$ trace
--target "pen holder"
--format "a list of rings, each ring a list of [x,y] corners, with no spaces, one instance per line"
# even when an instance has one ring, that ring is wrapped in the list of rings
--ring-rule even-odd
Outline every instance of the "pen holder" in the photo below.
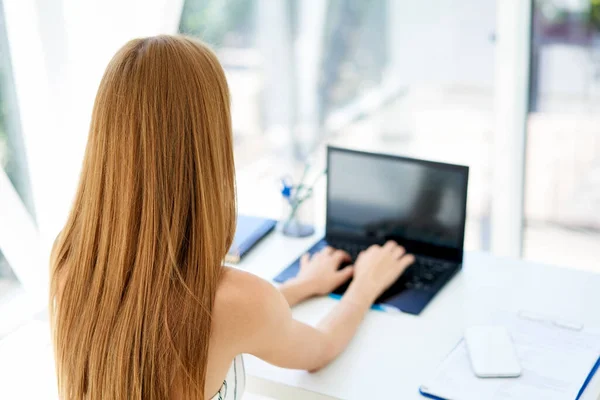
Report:
[[[306,164],[300,180],[295,184],[290,176],[286,176],[281,179],[281,192],[284,202],[284,210],[282,219],[280,222],[280,229],[283,234],[290,237],[304,237],[311,236],[315,231],[313,225],[301,223],[301,212],[306,212],[306,206],[303,206],[306,200],[308,200],[312,197],[313,189],[321,177],[325,176],[326,170],[320,171],[312,181],[311,183],[306,183],[310,166]]]
[[[286,236],[300,238],[310,236],[314,233],[314,228],[312,225],[301,222],[300,208],[301,208],[303,201],[299,203],[296,199],[290,198],[292,199],[285,199],[285,203],[283,207],[284,210],[282,218],[280,222],[280,231]]]

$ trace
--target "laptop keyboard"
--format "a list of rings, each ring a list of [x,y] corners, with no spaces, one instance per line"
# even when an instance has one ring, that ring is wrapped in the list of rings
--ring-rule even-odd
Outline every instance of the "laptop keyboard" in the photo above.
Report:
[[[424,290],[430,289],[433,284],[443,275],[447,272],[453,270],[456,266],[456,264],[448,261],[422,256],[415,256],[415,263],[409,267],[405,273],[406,279],[405,288],[426,289]]]
[[[406,289],[416,289],[429,290],[442,276],[456,268],[456,264],[451,262],[430,257],[420,256],[415,256],[415,262],[404,272],[402,280]],[[336,243],[331,246],[343,250],[350,254],[353,261],[357,258],[359,253],[367,248],[365,246],[351,243]]]
[[[342,250],[348,253],[351,257],[353,261],[357,258],[360,252],[366,249],[366,247],[362,245],[347,243],[336,243],[334,246],[332,243],[332,247]]]

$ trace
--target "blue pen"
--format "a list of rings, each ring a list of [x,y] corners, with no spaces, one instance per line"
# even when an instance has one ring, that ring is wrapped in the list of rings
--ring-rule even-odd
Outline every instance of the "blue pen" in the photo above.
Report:
[[[284,198],[289,200],[291,196],[293,187],[289,178],[282,178],[281,181],[282,186],[281,193]]]

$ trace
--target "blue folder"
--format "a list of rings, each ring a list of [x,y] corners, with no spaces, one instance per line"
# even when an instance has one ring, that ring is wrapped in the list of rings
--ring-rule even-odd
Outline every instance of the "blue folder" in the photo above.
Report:
[[[277,223],[275,220],[252,216],[238,215],[236,230],[232,245],[225,258],[226,262],[234,264],[239,262],[257,243],[274,229]]]
[[[593,377],[598,369],[600,368],[600,357],[599,357],[594,366],[588,375],[581,388],[578,393],[578,394],[575,400],[579,400]]]

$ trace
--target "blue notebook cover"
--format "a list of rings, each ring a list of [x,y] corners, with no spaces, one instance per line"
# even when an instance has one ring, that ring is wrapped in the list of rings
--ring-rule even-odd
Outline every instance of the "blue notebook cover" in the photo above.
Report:
[[[225,261],[229,263],[238,263],[244,255],[248,253],[257,243],[275,228],[277,221],[265,218],[241,215],[238,214],[236,230],[231,248],[225,258]]]
[[[576,400],[579,400],[595,374],[600,367],[600,359],[599,357],[594,366],[587,377],[578,394]]]

